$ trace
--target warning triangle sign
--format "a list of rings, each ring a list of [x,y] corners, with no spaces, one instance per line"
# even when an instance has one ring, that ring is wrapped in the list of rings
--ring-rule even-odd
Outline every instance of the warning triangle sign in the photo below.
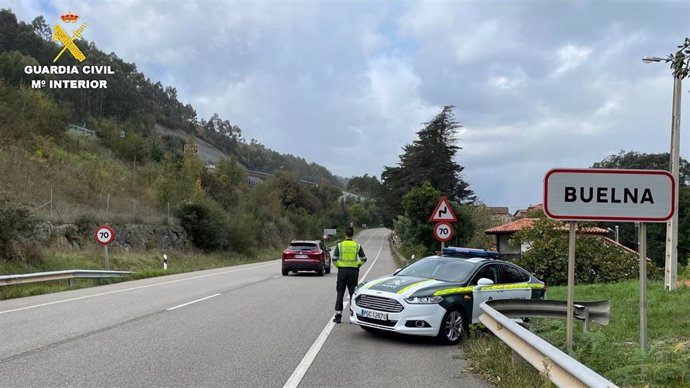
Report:
[[[457,221],[456,215],[454,213],[446,197],[444,195],[440,200],[431,216],[429,220],[433,222],[437,222],[446,221],[453,222]]]

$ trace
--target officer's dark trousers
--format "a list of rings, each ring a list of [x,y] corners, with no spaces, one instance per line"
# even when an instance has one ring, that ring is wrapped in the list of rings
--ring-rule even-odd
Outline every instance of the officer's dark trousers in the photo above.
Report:
[[[336,312],[342,312],[343,308],[343,299],[345,290],[347,286],[351,299],[355,288],[358,284],[359,268],[344,267],[338,268],[336,288],[337,294],[335,309]]]

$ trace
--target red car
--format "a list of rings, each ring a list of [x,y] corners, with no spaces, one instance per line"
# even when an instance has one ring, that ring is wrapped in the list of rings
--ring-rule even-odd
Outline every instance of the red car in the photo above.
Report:
[[[323,241],[317,240],[293,240],[283,252],[282,257],[282,275],[287,276],[290,271],[296,272],[299,271],[316,271],[318,276],[322,276],[326,273],[331,273],[331,260],[330,249],[326,247]]]

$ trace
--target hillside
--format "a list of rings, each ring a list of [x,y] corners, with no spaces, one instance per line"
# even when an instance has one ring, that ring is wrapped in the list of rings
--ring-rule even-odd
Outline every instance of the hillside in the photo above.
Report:
[[[65,55],[64,62],[71,66],[108,66],[115,71],[108,77],[108,89],[33,89],[30,81],[61,79],[90,79],[87,74],[24,74],[24,67],[48,64],[60,47],[45,33],[50,30],[42,17],[38,17],[30,24],[19,22],[10,10],[0,10],[0,168],[4,177],[0,182],[0,199],[10,201],[9,210],[21,204],[29,209],[35,220],[92,225],[97,223],[166,225],[172,222],[184,227],[194,245],[202,250],[232,250],[249,253],[260,247],[280,247],[290,238],[317,238],[326,229],[351,222],[370,223],[373,215],[366,210],[353,220],[350,215],[350,205],[339,202],[343,178],[335,177],[324,167],[293,155],[280,154],[253,140],[246,142],[240,128],[215,114],[208,121],[197,117],[194,107],[178,101],[176,89],[153,81],[114,53],[102,53],[92,41],[74,41],[87,58],[82,64]],[[249,187],[246,168],[274,175],[257,187]],[[199,154],[183,153],[184,145],[193,141],[200,149]],[[76,123],[90,131],[67,131]],[[319,185],[301,185],[300,179]]]

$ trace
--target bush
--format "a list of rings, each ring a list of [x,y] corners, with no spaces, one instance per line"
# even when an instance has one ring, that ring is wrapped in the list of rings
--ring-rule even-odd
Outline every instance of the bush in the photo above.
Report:
[[[568,252],[569,233],[562,223],[544,219],[536,222],[532,228],[522,230],[514,235],[510,242],[517,245],[523,242],[530,242],[530,248],[514,261],[550,285],[562,285],[567,284]],[[598,237],[578,235],[576,242],[575,267],[575,281],[579,284],[602,283],[636,278],[639,273],[637,256],[608,244]],[[587,228],[581,223],[578,228]]]
[[[35,221],[29,209],[22,205],[12,202],[7,199],[2,199],[0,202],[0,258],[13,259],[13,248],[12,250],[13,241],[23,233],[27,233],[32,231],[35,225]]]
[[[210,203],[206,202],[189,202],[182,205],[178,212],[180,223],[190,237],[194,246],[203,250],[207,251],[219,249],[223,246],[223,223],[222,216],[218,209]]]

